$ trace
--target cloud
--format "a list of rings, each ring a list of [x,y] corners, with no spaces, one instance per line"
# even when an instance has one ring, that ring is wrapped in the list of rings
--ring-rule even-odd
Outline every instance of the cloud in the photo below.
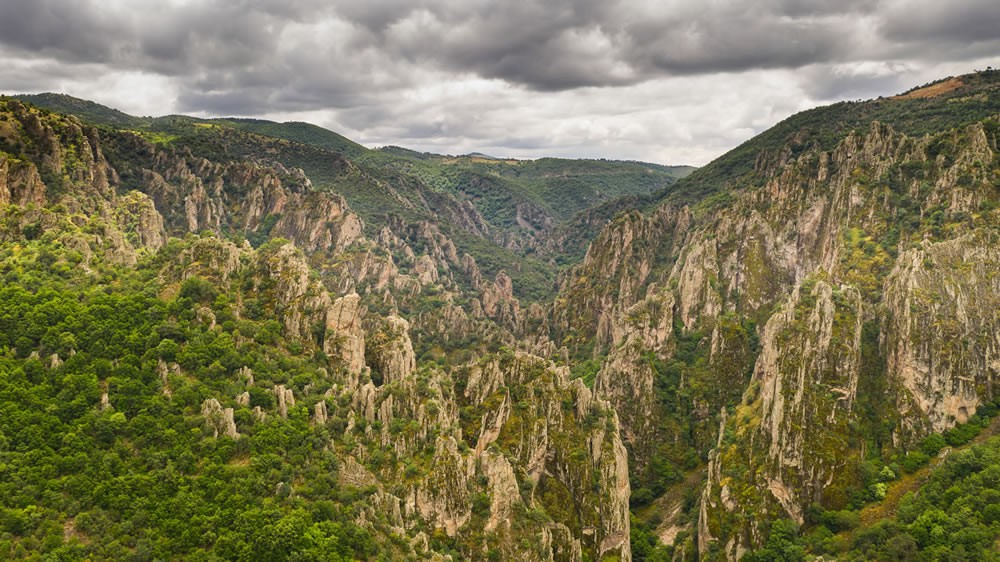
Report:
[[[925,44],[939,45],[943,42],[959,45],[963,44],[971,48],[977,43],[987,43],[996,46],[1000,40],[1000,4],[992,0],[955,0],[945,3],[928,0],[909,0],[905,2],[896,0],[885,11],[882,20],[882,31],[888,40],[899,42],[905,45],[915,45],[919,47]]]
[[[890,94],[934,78],[933,71],[966,72],[1000,52],[1000,5],[993,0],[959,0],[946,4],[929,0],[762,0],[750,3],[733,0],[368,0],[170,0],[154,3],[129,0],[5,0],[0,6],[0,91],[60,90],[145,114],[183,112],[205,115],[304,116],[370,144],[401,144],[450,152],[478,150],[522,156],[549,154],[644,158],[701,163],[787,115],[822,102]]]

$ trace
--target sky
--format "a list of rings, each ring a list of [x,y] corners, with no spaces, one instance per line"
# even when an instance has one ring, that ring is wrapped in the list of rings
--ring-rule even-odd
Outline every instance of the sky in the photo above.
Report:
[[[1000,65],[1000,0],[987,0],[505,0],[1,0],[0,5],[0,93],[56,92],[89,99],[138,115],[244,116],[312,122],[370,146],[397,145],[423,151],[453,154],[476,152],[521,159],[548,156],[645,160],[658,163],[702,165],[795,112],[836,101],[888,96],[942,77]]]

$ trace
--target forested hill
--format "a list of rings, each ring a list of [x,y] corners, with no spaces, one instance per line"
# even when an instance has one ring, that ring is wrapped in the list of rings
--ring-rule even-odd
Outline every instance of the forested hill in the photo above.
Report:
[[[795,115],[697,171],[633,162],[499,159],[484,155],[436,156],[397,148],[369,149],[312,125],[249,120],[135,117],[61,95],[0,99],[0,558],[71,560],[617,560],[994,559],[1000,535],[997,422],[1000,329],[1000,74],[990,71],[943,80],[891,98],[837,104]]]

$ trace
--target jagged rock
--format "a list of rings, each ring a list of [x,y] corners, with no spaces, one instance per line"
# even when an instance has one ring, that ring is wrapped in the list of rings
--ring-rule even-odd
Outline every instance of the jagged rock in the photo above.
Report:
[[[338,473],[338,478],[342,484],[352,486],[359,488],[365,488],[371,486],[378,486],[378,479],[362,465],[352,456],[349,455],[342,460]]]
[[[473,404],[491,404],[482,416],[480,438],[486,445],[477,443],[476,451],[484,451],[479,459],[489,456],[491,447],[497,447],[523,472],[536,490],[545,489],[554,497],[565,497],[566,490],[577,489],[583,480],[598,483],[593,494],[573,498],[584,511],[592,509],[595,516],[580,522],[592,529],[582,537],[581,548],[598,556],[615,556],[630,561],[628,499],[630,492],[626,451],[619,434],[617,417],[605,401],[593,397],[589,390],[578,383],[570,383],[566,369],[556,367],[543,359],[519,353],[475,366],[470,372],[465,393]],[[519,388],[523,396],[531,396],[513,407],[508,406],[505,388]],[[580,445],[579,450],[568,454],[558,444],[568,440]],[[570,540],[562,546],[573,551]],[[592,424],[580,420],[602,420]],[[582,410],[581,402],[590,405]]]
[[[457,442],[451,437],[437,439],[434,458],[428,480],[420,487],[414,490],[414,504],[421,517],[437,526],[444,528],[447,535],[453,537],[471,516],[471,503],[467,489],[467,476],[462,467],[464,463],[457,449]]]
[[[376,331],[370,332],[366,344],[366,361],[372,370],[372,375],[379,385],[402,381],[410,377],[416,367],[416,360],[409,334],[409,322],[397,316],[389,316],[378,327]]]
[[[664,437],[658,434],[658,407],[655,401],[654,379],[656,375],[649,357],[666,358],[673,352],[673,311],[675,304],[672,292],[651,286],[646,298],[632,306],[615,319],[609,329],[612,339],[610,352],[597,375],[594,384],[595,395],[611,403],[620,416],[623,439],[631,448],[633,469],[640,470],[646,465],[651,449]]]
[[[260,406],[255,406],[251,412],[254,419],[259,422],[264,422],[267,417],[267,413],[262,410]]]
[[[426,221],[422,221],[412,226],[412,238],[425,242],[428,248],[428,254],[439,264],[458,264],[459,260],[456,248],[453,241],[443,234],[437,225]]]
[[[272,235],[286,237],[294,241],[305,250],[314,251],[319,249],[340,251],[363,237],[363,223],[357,215],[348,211],[346,201],[338,195],[322,192],[312,192],[301,196],[293,194],[281,213],[276,208],[271,214],[282,214],[280,218],[273,228]]]
[[[499,271],[493,284],[488,285],[482,290],[481,299],[483,313],[488,317],[495,319],[502,324],[513,326],[517,323],[520,312],[520,304],[513,294],[513,283],[506,271]]]
[[[213,438],[217,438],[220,433],[232,439],[239,439],[240,435],[237,430],[234,419],[234,412],[233,408],[223,408],[217,399],[213,398],[204,401],[201,408],[201,413],[205,420],[206,429],[213,431]]]
[[[43,206],[45,202],[45,186],[40,177],[36,168],[32,163],[12,160],[0,156],[0,205],[6,205],[11,204],[26,207],[30,205]]]
[[[251,368],[244,365],[237,372],[237,376],[242,379],[246,380],[246,387],[253,387],[255,382],[253,372]]]
[[[120,198],[115,213],[118,225],[126,234],[135,236],[135,246],[157,250],[165,244],[167,237],[162,216],[157,210],[153,201],[149,196],[137,191],[131,191]]]
[[[285,244],[277,248],[266,252],[259,252],[256,256],[254,281],[256,294],[273,303],[276,315],[283,320],[284,333],[286,337],[302,340],[311,340],[314,336],[313,331],[318,324],[326,324],[327,313],[332,303],[329,295],[319,280],[311,279],[309,266],[303,254],[293,244]]]
[[[279,415],[283,418],[287,418],[288,414],[288,409],[295,406],[295,399],[292,390],[287,388],[283,385],[276,385],[273,390],[277,400]]]
[[[553,325],[559,339],[571,334],[584,341],[588,336],[595,337],[595,353],[607,347],[611,340],[610,332],[614,317],[633,305],[641,297],[640,288],[645,284],[659,253],[669,255],[675,253],[692,222],[691,211],[686,207],[678,209],[667,204],[648,217],[636,212],[625,213],[609,224],[591,244],[582,263],[575,267],[562,283],[559,297],[554,304],[552,313]]]
[[[848,286],[837,289],[822,280],[796,289],[787,304],[770,318],[763,332],[762,347],[749,388],[731,423],[734,434],[745,438],[721,447],[714,459],[708,484],[707,530],[699,533],[726,541],[735,537],[739,547],[752,547],[738,537],[762,535],[757,519],[736,517],[747,522],[749,529],[732,528],[725,515],[712,513],[712,509],[773,517],[778,509],[802,524],[805,510],[811,503],[846,503],[844,491],[853,484],[853,474],[844,468],[860,461],[861,452],[845,446],[853,432],[852,423],[860,371],[863,313],[860,292]],[[739,495],[725,484],[734,473],[744,474]]]
[[[317,402],[314,408],[314,422],[319,425],[323,425],[327,423],[328,417],[328,413],[327,409],[326,402],[321,400],[322,401]]]
[[[911,441],[930,432],[941,432],[956,424],[968,421],[982,402],[994,396],[994,385],[1000,374],[1000,323],[995,314],[984,313],[1000,309],[1000,240],[994,232],[978,231],[966,236],[908,251],[901,255],[886,282],[885,299],[888,310],[885,326],[888,374],[897,387],[896,402],[905,422],[903,429]]]
[[[418,281],[421,285],[430,285],[438,282],[438,271],[437,266],[432,257],[425,254],[420,257],[414,266],[414,270]]]
[[[181,374],[180,367],[177,363],[168,363],[162,359],[159,359],[158,361],[156,370],[160,380],[163,394],[168,397],[172,397],[172,391],[169,385],[169,381],[168,376],[172,374],[177,375]]]
[[[365,334],[362,328],[362,318],[364,314],[364,309],[360,304],[361,297],[355,292],[335,300],[326,314],[326,338],[324,344],[324,350],[330,357],[340,360],[349,375],[358,376],[365,366]]]
[[[178,282],[191,277],[199,277],[216,283],[225,286],[241,265],[241,258],[244,254],[244,250],[230,242],[211,237],[204,237],[196,240],[179,254],[174,264],[170,264],[163,269],[160,274],[164,281],[171,281]]]
[[[462,271],[468,276],[470,285],[473,290],[479,290],[482,282],[482,275],[474,258],[468,254],[463,254],[461,264]]]
[[[678,299],[679,317],[685,328],[689,330],[693,329],[697,323],[716,318],[721,311],[721,298],[717,289],[712,284],[718,280],[719,266],[715,240],[709,240],[693,245],[686,253],[685,257],[678,261],[678,271],[672,277],[678,279]]]
[[[480,458],[480,464],[482,472],[488,480],[488,486],[490,501],[490,515],[483,530],[488,533],[493,532],[501,524],[509,525],[515,506],[521,502],[521,496],[513,468],[505,457],[492,451],[487,450]]]

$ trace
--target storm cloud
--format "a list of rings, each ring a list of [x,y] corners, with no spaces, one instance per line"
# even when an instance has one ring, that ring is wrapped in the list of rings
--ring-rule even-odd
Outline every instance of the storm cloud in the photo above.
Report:
[[[143,114],[245,115],[308,120],[336,129],[368,144],[397,144],[452,153],[476,150],[525,157],[548,155],[634,158],[700,164],[791,113],[823,102],[894,93],[945,74],[965,72],[991,64],[1000,51],[1000,4],[992,0],[958,0],[946,3],[923,0],[764,0],[750,3],[731,0],[526,0],[518,2],[487,0],[380,0],[140,1],[6,0],[0,4],[0,92],[60,90]]]

